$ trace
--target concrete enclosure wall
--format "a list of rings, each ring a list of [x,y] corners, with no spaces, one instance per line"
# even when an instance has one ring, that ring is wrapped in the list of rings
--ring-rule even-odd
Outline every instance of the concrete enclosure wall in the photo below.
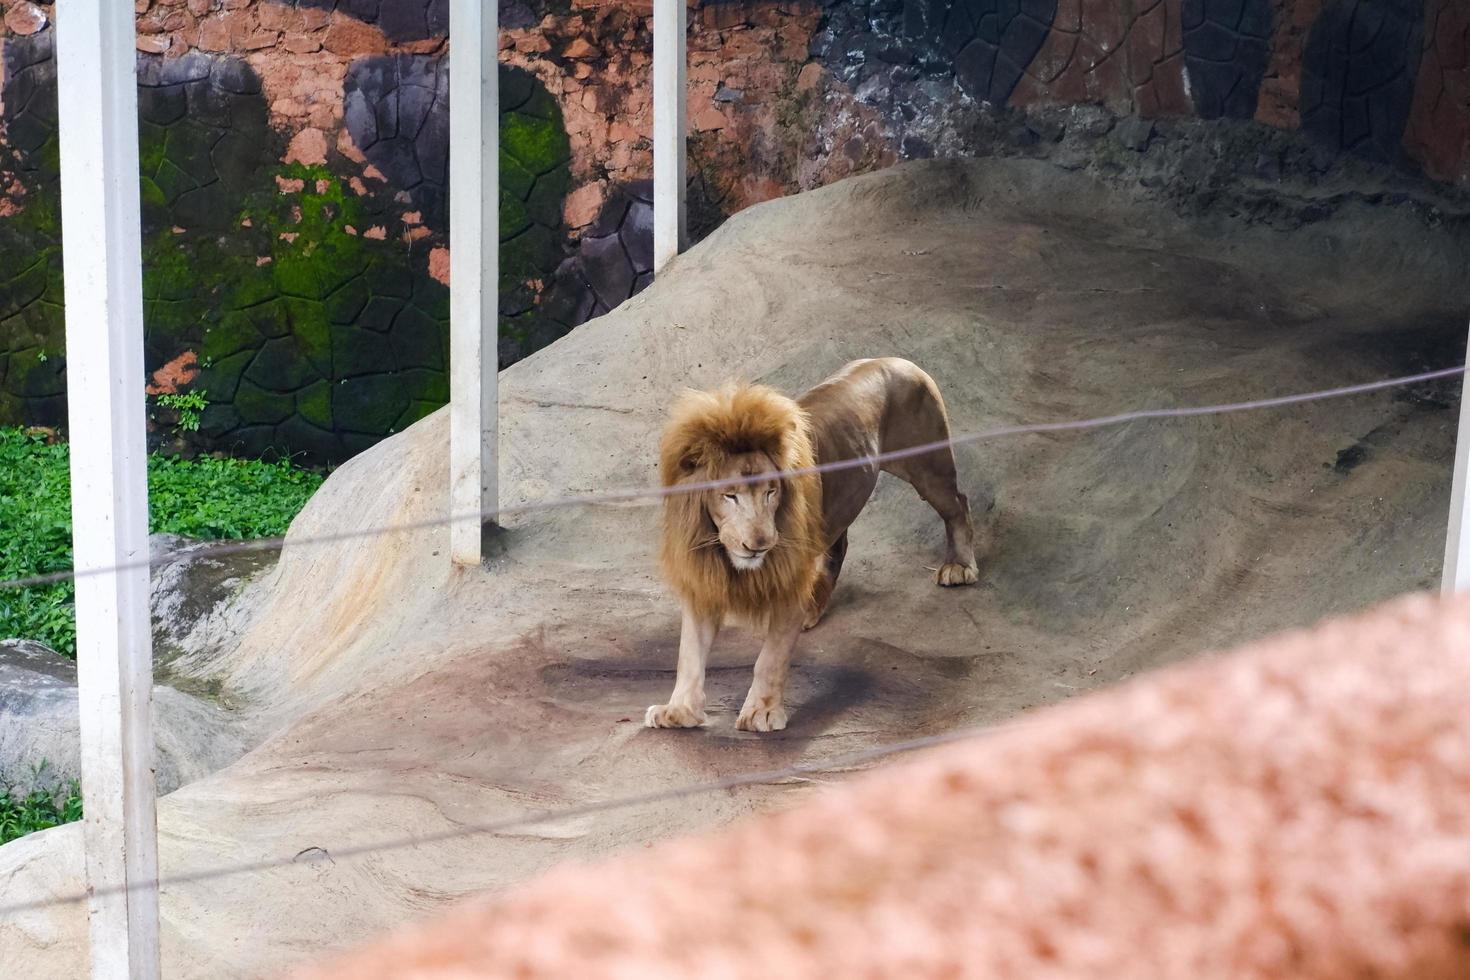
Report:
[[[340,461],[430,411],[447,399],[447,21],[445,0],[137,0],[149,370],[156,442],[249,454],[288,452],[318,463]],[[1055,122],[1026,125],[1056,106],[1093,105],[1087,126],[1110,128],[1118,117],[1244,120],[1311,138],[1313,168],[1326,173],[1345,154],[1450,184],[1470,185],[1470,9],[1452,0],[982,0],[695,0],[690,35],[691,227],[697,237],[742,207],[898,161],[1058,138]],[[601,0],[502,0],[501,364],[510,363],[628,298],[650,281],[650,6]],[[27,0],[5,0],[0,151],[0,422],[60,426],[65,420],[53,8]]]

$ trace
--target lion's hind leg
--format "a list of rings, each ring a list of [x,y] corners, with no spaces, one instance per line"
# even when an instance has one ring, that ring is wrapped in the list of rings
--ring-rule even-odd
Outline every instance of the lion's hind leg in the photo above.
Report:
[[[951,451],[947,448],[941,452],[949,458],[946,467],[925,468],[922,461],[907,471],[893,473],[913,485],[921,497],[934,508],[946,525],[946,551],[944,559],[935,576],[936,584],[947,587],[974,584],[978,579],[978,566],[975,548],[975,540],[967,497],[958,490]]]
[[[936,583],[946,587],[972,584],[979,580],[975,537],[967,498],[959,489],[953,448],[946,445],[932,451],[887,462],[882,469],[909,483],[943,520],[946,532],[946,555],[935,576]],[[909,412],[895,420],[886,434],[883,449],[889,451],[947,441],[950,435],[946,412],[937,390],[925,374],[924,394],[911,402]]]

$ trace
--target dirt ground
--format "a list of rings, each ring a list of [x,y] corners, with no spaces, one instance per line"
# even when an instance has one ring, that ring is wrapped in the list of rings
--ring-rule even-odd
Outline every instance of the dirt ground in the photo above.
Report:
[[[443,528],[312,546],[304,538],[437,517],[445,511],[447,421],[443,411],[343,466],[301,514],[278,568],[240,601],[251,621],[241,640],[174,661],[172,671],[220,685],[263,741],[235,764],[160,801],[163,874],[301,855],[286,867],[163,888],[164,968],[168,978],[263,976],[568,859],[624,849],[797,799],[809,780],[547,824],[531,832],[465,838],[339,859],[333,850],[797,762],[817,762],[895,739],[1008,720],[1025,711],[1205,651],[1438,583],[1459,385],[1443,384],[1282,409],[981,442],[958,453],[963,485],[992,540],[977,588],[940,591],[929,578],[943,542],[940,522],[907,486],[887,478],[857,525],[831,615],[798,646],[788,731],[761,737],[732,730],[758,641],[735,631],[722,636],[712,663],[710,726],[694,732],[645,731],[639,720],[671,688],[678,613],[653,576],[655,508],[642,503],[517,513],[494,535],[486,569],[451,572]],[[853,358],[897,353],[918,362],[940,382],[958,433],[1153,407],[1227,402],[1362,382],[1462,362],[1465,345],[1467,243],[1421,209],[1347,201],[1322,220],[1286,230],[1175,211],[1039,161],[909,164],[743,212],[681,259],[649,291],[502,374],[502,481],[507,504],[653,482],[661,410],[680,386],[717,384],[735,372],[797,391]],[[71,905],[0,920],[0,959],[18,975],[73,976],[85,970],[85,914]],[[82,887],[80,829],[72,825],[0,848],[0,896],[13,903]]]

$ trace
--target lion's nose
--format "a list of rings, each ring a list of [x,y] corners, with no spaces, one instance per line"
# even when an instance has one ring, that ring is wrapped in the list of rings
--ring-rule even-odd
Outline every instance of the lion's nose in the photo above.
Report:
[[[761,537],[745,543],[745,549],[752,554],[763,554],[772,548],[773,543],[768,537]]]

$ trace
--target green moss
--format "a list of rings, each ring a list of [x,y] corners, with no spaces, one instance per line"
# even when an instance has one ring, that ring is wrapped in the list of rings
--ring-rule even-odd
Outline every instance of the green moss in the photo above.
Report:
[[[166,130],[158,125],[144,121],[139,125],[139,151],[140,173],[146,178],[150,178],[157,173],[166,156]]]
[[[502,145],[499,156],[499,174],[502,208],[507,195],[522,200],[528,198],[536,181],[536,175],[521,165]]]
[[[530,220],[524,203],[519,199],[502,193],[499,217],[499,236],[502,242],[509,244],[510,240],[530,226]],[[502,256],[515,249],[512,245],[510,249],[502,249]]]
[[[168,228],[151,236],[146,245],[143,284],[144,298],[174,301],[188,300],[194,296],[198,286],[198,271],[191,260],[190,249],[177,238]]]
[[[315,265],[307,255],[289,253],[276,259],[272,264],[274,282],[277,289],[283,296],[307,299],[317,299],[323,295],[322,281],[319,276]]]
[[[288,297],[281,301],[285,306],[289,320],[291,333],[298,341],[302,351],[322,375],[330,377],[332,373],[331,328],[322,303],[314,301]]]
[[[438,402],[417,400],[410,403],[409,407],[399,419],[395,428],[400,431],[407,428],[414,423],[431,414],[442,406],[443,402]]]
[[[298,392],[296,398],[296,409],[298,414],[309,422],[329,430],[333,428],[333,421],[331,399],[331,385],[325,380],[313,383]]]
[[[502,115],[500,132],[502,150],[531,174],[540,175],[550,172],[567,161],[570,153],[568,138],[559,118],[545,118],[528,114],[523,110]]]
[[[342,380],[333,391],[334,413],[340,426],[351,431],[375,435],[388,434],[409,404],[404,380],[396,375],[376,375]]]
[[[206,357],[206,364],[197,380],[197,385],[210,391],[218,403],[232,401],[244,372],[258,354],[254,348],[248,348],[221,358],[210,359]]]
[[[371,290],[365,278],[360,275],[349,280],[330,294],[324,302],[325,310],[330,321],[335,324],[351,324],[356,322],[372,297]]]
[[[142,207],[163,208],[167,206],[167,198],[162,189],[151,178],[144,176],[141,180],[140,192]]]
[[[236,271],[241,273],[238,277],[225,281],[222,308],[230,310],[241,310],[258,305],[275,297],[274,280],[268,266],[260,267],[251,263]]]
[[[243,422],[270,424],[282,422],[292,414],[295,406],[292,396],[269,391],[254,384],[248,380],[242,379],[232,401]]]
[[[201,358],[206,361],[217,360],[247,349],[257,347],[261,341],[261,336],[248,316],[238,311],[233,311],[223,315],[219,322],[206,331],[200,351]]]

